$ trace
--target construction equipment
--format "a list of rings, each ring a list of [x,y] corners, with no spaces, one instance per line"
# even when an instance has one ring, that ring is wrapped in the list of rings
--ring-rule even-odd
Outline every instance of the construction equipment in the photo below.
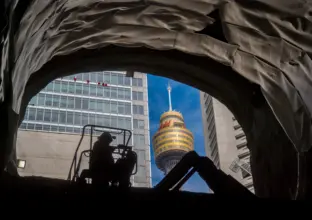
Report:
[[[105,132],[110,133],[113,139],[116,139],[116,136],[122,135],[123,143],[110,146],[111,151],[114,156],[116,167],[116,171],[121,172],[124,170],[120,170],[120,164],[123,164],[127,157],[131,157],[132,162],[134,166],[134,170],[132,171],[131,175],[135,175],[137,171],[137,154],[133,151],[131,146],[128,146],[132,135],[132,131],[125,129],[117,128],[105,126],[92,125],[88,124],[83,127],[81,137],[75,152],[69,172],[67,180],[69,180],[73,183],[77,182],[82,183],[80,182],[87,183],[92,183],[90,168],[90,161],[93,151],[93,147],[94,133],[96,132],[100,133]],[[78,157],[79,151],[83,140],[87,132],[89,133],[90,145],[88,149],[80,152],[80,156]],[[82,165],[83,157],[86,157],[88,161],[88,168],[81,170]],[[118,174],[115,176],[119,176]]]
[[[196,172],[200,175],[202,179],[206,182],[209,187],[214,193],[222,196],[233,197],[238,197],[246,199],[253,199],[257,197],[246,188],[242,185],[236,180],[229,175],[227,175],[222,171],[216,168],[213,163],[209,158],[199,156],[195,151],[191,151],[185,155],[179,163],[171,170],[167,176],[155,186],[155,189],[159,191],[178,191],[189,178]]]

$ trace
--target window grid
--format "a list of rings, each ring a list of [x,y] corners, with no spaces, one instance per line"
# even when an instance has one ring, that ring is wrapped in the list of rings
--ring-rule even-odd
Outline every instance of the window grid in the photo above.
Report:
[[[135,105],[131,106],[131,100],[139,100],[143,101],[143,92],[136,91],[131,93],[131,85],[139,87],[143,87],[143,80],[140,78],[128,78],[123,74],[111,72],[97,72],[95,73],[86,73],[69,76],[56,80],[50,83],[38,94],[31,99],[25,113],[24,120],[20,127],[22,129],[53,132],[80,133],[82,128],[85,124],[95,124],[130,129],[144,129],[144,120],[138,120],[123,116],[129,115],[133,114],[144,115],[144,107],[141,105]],[[135,142],[140,145],[145,144],[145,137],[142,135],[137,137]],[[106,83],[110,86],[102,86],[102,83]],[[132,126],[132,119],[135,124],[135,126]]]
[[[143,101],[143,92],[135,91],[133,91],[132,94],[133,100],[136,100]]]
[[[144,115],[144,106],[140,105],[133,105],[133,114],[136,115]]]
[[[133,119],[133,128],[136,129],[144,129],[144,123],[145,125],[144,120],[134,119]]]
[[[132,86],[141,87],[143,86],[143,80],[140,78],[132,78]]]

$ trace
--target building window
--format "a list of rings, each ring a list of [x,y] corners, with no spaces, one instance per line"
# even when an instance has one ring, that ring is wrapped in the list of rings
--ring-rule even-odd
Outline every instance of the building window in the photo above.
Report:
[[[104,77],[102,72],[98,72],[97,75],[97,82],[104,82]]]
[[[89,110],[94,111],[96,111],[96,104],[97,104],[95,100],[90,100],[89,105]]]
[[[54,92],[56,93],[60,93],[61,91],[61,82],[57,81],[55,81],[54,84]]]
[[[103,97],[104,95],[104,88],[102,86],[98,86],[97,89],[97,96],[99,97]]]
[[[90,80],[92,82],[96,82],[96,73],[94,72],[90,73],[87,74],[88,78],[87,80]]]
[[[79,95],[83,93],[83,85],[80,83],[76,83],[76,88],[75,86],[76,92],[76,94],[80,94]]]
[[[62,124],[66,124],[66,112],[64,111],[60,111],[59,114],[59,123]]]
[[[83,95],[88,96],[89,96],[89,89],[90,87],[88,83],[87,85],[83,85],[82,90],[83,90],[82,93]]]
[[[68,82],[62,81],[61,84],[61,92],[63,93],[67,93],[68,91]]]
[[[73,125],[74,114],[71,112],[67,112],[66,122],[68,122],[65,124],[69,125]]]
[[[241,133],[235,136],[236,139],[241,139],[239,138],[245,137],[245,134],[243,133]]]
[[[75,94],[75,83],[71,82],[69,82],[68,87],[68,93],[73,94]]]
[[[239,125],[235,125],[234,128],[236,130],[240,129],[242,127]]]
[[[36,116],[36,108],[29,108],[29,115],[28,119],[31,120],[35,120]]]
[[[249,150],[243,153],[238,155],[238,158],[241,160],[249,156],[250,156],[250,154]]]
[[[85,110],[89,110],[89,99],[85,98],[83,98],[82,101],[82,109]]]
[[[111,87],[111,98],[113,99],[117,99],[117,88],[115,88]]]
[[[52,104],[53,107],[57,107],[58,108],[60,104],[60,96],[58,95],[54,95],[51,97],[53,98],[52,101],[53,99]]]
[[[134,144],[135,146],[139,146],[140,147],[145,146],[145,136],[140,134],[134,134],[133,138],[134,137],[133,141],[134,139]]]
[[[73,97],[68,97],[67,104],[67,108],[72,109],[76,108],[75,107],[75,98]]]
[[[129,77],[124,77],[124,85],[129,86],[130,86],[131,82]]]
[[[111,84],[118,85],[118,75],[114,73],[112,73],[111,76]]]
[[[97,104],[96,109],[98,112],[103,112],[104,110],[104,101],[102,100],[97,100]]]
[[[46,91],[51,92],[53,92],[53,82],[52,82],[48,84],[46,88]]]
[[[118,106],[116,101],[111,101],[111,113],[113,113],[117,114],[118,112]]]
[[[45,109],[44,114],[44,122],[50,122],[51,120],[51,110],[47,109]]]
[[[86,113],[82,113],[82,126],[84,126],[88,124],[88,114]]]
[[[40,106],[44,106],[45,102],[45,94],[39,93],[38,98],[38,105]]]
[[[43,125],[41,124],[35,124],[35,130],[40,131],[43,129]]]
[[[132,99],[135,100],[143,101],[143,92],[133,91],[132,94]]]
[[[124,85],[124,76],[120,74],[118,74],[118,85]]]
[[[247,147],[247,142],[243,142],[243,143],[237,145],[237,149],[241,149],[242,148]]]
[[[123,88],[119,88],[118,87],[117,92],[118,99],[123,99],[124,101],[125,97],[125,89]]]
[[[125,115],[131,115],[131,104],[129,103],[125,103]]]
[[[65,132],[66,131],[64,126],[59,126],[59,132]]]
[[[211,139],[215,138],[216,131],[215,130],[215,129],[211,131],[209,135],[209,139]]]
[[[111,127],[117,128],[117,124],[118,118],[114,116],[111,116]]]
[[[126,128],[125,119],[126,118],[118,117],[118,128],[122,128],[125,129]]]
[[[131,119],[130,118],[126,118],[125,121],[125,128],[129,130],[131,130]]]
[[[52,110],[52,118],[51,122],[55,124],[59,123],[58,122],[59,111],[57,110]]]
[[[144,115],[144,107],[140,105],[133,105],[133,114],[142,115]]]
[[[210,124],[214,117],[214,114],[209,114],[207,118],[207,123]]]
[[[134,119],[133,120],[133,128],[136,129],[144,129],[144,120]]]
[[[60,108],[66,108],[67,106],[67,96],[61,96],[60,101]]]
[[[109,72],[105,72],[104,75],[104,82],[106,83],[110,83],[111,82],[110,77],[110,73]]]
[[[80,126],[81,124],[81,120],[82,116],[81,113],[79,113],[75,112],[74,115],[74,124]]]
[[[140,78],[132,78],[132,86],[141,87],[143,86],[143,80]]]
[[[136,150],[135,152],[137,153],[138,161],[139,163],[140,161],[142,166],[143,165],[145,164],[145,159],[146,161],[145,156],[145,151],[141,150]]]
[[[43,116],[44,112],[43,114],[43,109],[37,109],[36,120],[37,121],[43,121]]]
[[[32,130],[34,130],[35,127],[34,124],[28,123],[27,125],[27,129]]]
[[[95,98],[96,94],[96,85],[90,85],[90,96],[94,96]]]
[[[43,125],[43,130],[49,132],[50,130],[50,125]]]

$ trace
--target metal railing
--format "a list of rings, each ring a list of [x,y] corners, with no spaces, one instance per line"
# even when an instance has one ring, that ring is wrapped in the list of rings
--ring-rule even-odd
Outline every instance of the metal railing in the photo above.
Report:
[[[85,154],[89,151],[89,157],[91,152],[92,154],[93,142],[93,137],[94,131],[105,132],[109,132],[109,133],[118,135],[123,134],[123,144],[124,146],[128,146],[130,140],[132,135],[131,131],[127,129],[116,128],[112,127],[95,125],[88,124],[83,127],[83,128],[80,140],[76,149],[74,155],[70,168],[67,180],[76,181],[78,177],[81,160],[81,156],[77,164],[78,156],[78,152],[85,134],[86,128],[90,126],[90,145],[89,150],[82,151],[81,154]],[[128,138],[126,141],[126,133],[128,133]]]
[[[229,168],[231,168],[229,169],[236,173],[238,172],[238,168],[242,169],[243,170],[251,175],[252,175],[251,171],[250,164],[243,161],[238,158],[236,158],[231,164]]]

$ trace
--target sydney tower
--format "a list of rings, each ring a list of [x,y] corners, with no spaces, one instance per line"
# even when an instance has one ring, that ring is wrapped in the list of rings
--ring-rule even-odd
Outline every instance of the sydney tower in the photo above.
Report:
[[[194,147],[194,142],[193,135],[185,126],[184,119],[181,113],[176,111],[172,110],[171,95],[171,88],[168,84],[169,106],[169,110],[161,115],[160,120],[160,125],[158,131],[154,134],[153,139],[153,148],[157,167],[164,172],[165,175],[169,173],[172,168],[176,165],[187,152],[193,151]]]

